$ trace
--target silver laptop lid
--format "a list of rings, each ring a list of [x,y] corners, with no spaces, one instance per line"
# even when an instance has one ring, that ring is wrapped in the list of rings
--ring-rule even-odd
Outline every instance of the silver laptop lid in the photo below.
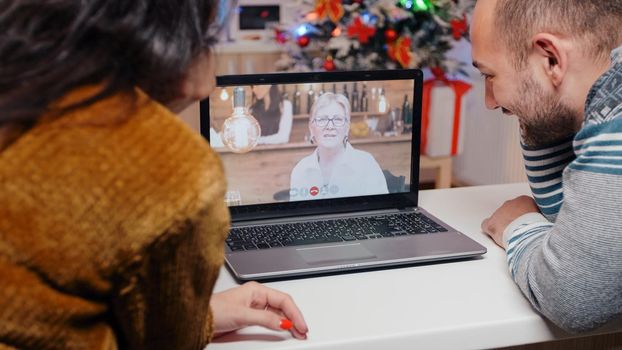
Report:
[[[217,78],[218,88],[210,98],[201,102],[201,131],[221,157],[225,169],[228,186],[226,197],[234,222],[257,219],[383,209],[416,207],[418,198],[420,129],[421,119],[422,74],[420,70],[393,70],[388,71],[304,73],[222,76]]]

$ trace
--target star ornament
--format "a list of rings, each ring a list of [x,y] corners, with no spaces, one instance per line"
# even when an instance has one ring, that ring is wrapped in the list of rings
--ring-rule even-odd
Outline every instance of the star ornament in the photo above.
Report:
[[[412,61],[414,54],[411,50],[411,37],[400,37],[393,45],[389,45],[387,53],[390,59],[398,62],[404,68],[409,68]]]
[[[341,0],[317,0],[316,3],[315,12],[320,20],[328,16],[332,22],[337,23],[343,16],[345,12],[341,2]]]
[[[353,23],[348,28],[348,36],[353,37],[358,37],[358,39],[361,44],[365,44],[369,42],[369,38],[374,35],[376,31],[376,27],[369,27],[365,25],[359,16],[354,19]]]

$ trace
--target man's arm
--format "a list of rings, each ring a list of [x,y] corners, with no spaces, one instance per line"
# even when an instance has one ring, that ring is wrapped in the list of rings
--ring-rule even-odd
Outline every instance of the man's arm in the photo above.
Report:
[[[541,212],[549,221],[554,222],[563,202],[562,176],[564,170],[575,158],[572,142],[575,135],[553,146],[535,149],[522,145],[522,149],[527,176],[532,191],[533,197]]]
[[[564,174],[563,189],[564,198],[554,224],[540,220],[527,223],[520,223],[521,218],[512,223],[506,231],[509,267],[515,281],[534,307],[552,321],[564,329],[575,332],[593,329],[622,314],[622,270],[620,229],[622,225],[622,215],[619,208],[619,202],[622,197],[622,120],[614,120],[603,124],[586,127],[577,137],[575,148],[578,158],[570,164]]]

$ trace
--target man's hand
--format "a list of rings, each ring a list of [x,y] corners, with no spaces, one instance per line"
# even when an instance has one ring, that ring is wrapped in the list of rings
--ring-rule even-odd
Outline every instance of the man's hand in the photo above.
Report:
[[[210,301],[214,320],[214,338],[226,333],[249,326],[257,325],[278,331],[289,330],[296,339],[306,339],[308,328],[300,311],[290,296],[286,294],[264,286],[255,282],[249,282],[244,285],[221,292],[213,294]]]
[[[526,196],[521,196],[517,198],[506,202],[499,208],[495,211],[491,217],[483,221],[481,227],[484,233],[488,234],[499,246],[504,247],[503,240],[503,233],[507,226],[522,215],[533,212],[538,213],[540,212],[533,198]]]

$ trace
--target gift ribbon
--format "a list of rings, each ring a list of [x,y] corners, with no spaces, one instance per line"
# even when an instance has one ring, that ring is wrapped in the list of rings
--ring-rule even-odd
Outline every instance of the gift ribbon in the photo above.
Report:
[[[453,156],[458,153],[458,149],[460,130],[462,99],[465,94],[473,87],[469,84],[458,80],[434,79],[429,79],[424,82],[423,87],[422,116],[422,129],[421,146],[422,154],[426,150],[428,139],[427,135],[430,122],[430,113],[431,97],[432,90],[435,86],[439,82],[448,86],[455,92],[453,126],[451,154]]]

